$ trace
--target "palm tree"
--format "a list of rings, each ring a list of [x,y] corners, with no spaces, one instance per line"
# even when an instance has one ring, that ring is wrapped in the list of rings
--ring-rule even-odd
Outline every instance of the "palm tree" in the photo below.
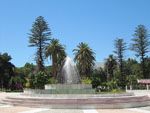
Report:
[[[47,57],[51,57],[49,58],[52,59],[52,73],[54,77],[56,77],[58,70],[62,63],[62,62],[66,56],[65,49],[66,48],[62,45],[60,43],[58,39],[52,39],[50,43],[46,48],[45,56]]]
[[[114,70],[117,66],[117,64],[116,60],[113,55],[109,55],[109,56],[106,60],[105,65],[105,69],[107,73],[107,80],[111,80],[114,76]]]
[[[95,58],[94,54],[95,56],[95,54],[92,49],[88,46],[88,44],[81,42],[81,44],[80,42],[78,46],[77,44],[77,49],[74,49],[73,51],[75,55],[74,61],[76,62],[79,70],[80,75],[84,77],[86,77],[90,75],[92,71],[94,64]]]

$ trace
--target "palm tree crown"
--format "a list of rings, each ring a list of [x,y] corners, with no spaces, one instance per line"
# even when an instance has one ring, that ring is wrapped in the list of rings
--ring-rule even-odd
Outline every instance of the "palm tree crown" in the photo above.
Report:
[[[109,56],[106,60],[105,65],[105,69],[107,73],[107,80],[111,80],[114,76],[114,70],[117,66],[117,62],[113,55],[109,55]]]
[[[79,69],[79,71],[81,76],[89,76],[91,74],[94,64],[95,58],[94,54],[95,56],[95,54],[92,49],[88,46],[88,44],[82,42],[76,47],[78,48],[73,50],[73,51],[75,55],[75,58],[74,59],[77,64],[77,65]]]
[[[46,48],[45,56],[47,57],[51,57],[49,58],[52,59],[52,72],[53,76],[57,77],[56,76],[59,68],[62,64],[62,62],[66,56],[65,49],[66,48],[62,45],[60,43],[58,39],[52,39],[50,43]]]

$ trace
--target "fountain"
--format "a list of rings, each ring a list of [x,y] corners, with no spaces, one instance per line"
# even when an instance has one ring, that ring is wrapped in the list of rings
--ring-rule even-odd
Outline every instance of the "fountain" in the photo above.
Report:
[[[51,108],[55,108],[80,109],[86,108],[90,109],[103,109],[108,108],[106,109],[121,108],[128,108],[135,107],[150,106],[150,97],[146,95],[139,96],[132,93],[114,94],[95,94],[95,92],[91,84],[81,84],[79,75],[76,67],[71,58],[67,57],[66,57],[64,64],[58,75],[58,78],[59,84],[46,84],[44,90],[36,89],[25,89],[23,94],[9,97],[6,97],[2,102],[6,104],[16,105],[21,106],[38,107]]]
[[[88,94],[95,93],[94,89],[92,89],[92,85],[90,84],[81,84],[80,76],[76,66],[75,64],[70,57],[67,56],[64,61],[64,64],[60,70],[60,73],[58,73],[58,84],[46,84],[45,86],[45,90],[49,91],[48,92],[48,93],[55,94]]]
[[[58,75],[58,79],[59,83],[66,84],[80,84],[80,78],[77,68],[75,64],[70,57],[67,56],[65,59],[64,65],[63,66],[59,74]]]

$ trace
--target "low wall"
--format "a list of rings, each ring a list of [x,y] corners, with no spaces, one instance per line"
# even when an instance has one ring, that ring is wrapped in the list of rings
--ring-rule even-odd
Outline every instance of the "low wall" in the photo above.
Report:
[[[39,97],[37,96],[43,97],[41,96],[48,97],[53,97],[58,98],[56,97],[60,98],[73,97],[77,98],[82,96],[83,97],[88,97],[86,98],[91,97],[115,97],[130,96],[134,96],[134,93],[132,92],[121,93],[117,94],[119,93],[114,94],[116,93],[112,94],[96,94],[94,89],[71,89],[67,90],[69,89],[52,89],[50,90],[46,89],[48,90],[34,89],[24,89],[24,93],[22,94],[28,94],[26,95],[34,96]]]
[[[143,96],[141,95],[146,95],[150,96],[150,90],[126,90],[126,92],[130,93],[134,93],[136,95]]]
[[[114,97],[90,97],[86,98],[81,95],[80,98],[60,98],[54,98],[46,97],[48,98],[30,97],[8,97],[2,101],[4,102],[2,103],[13,105],[34,107],[55,108],[54,109],[58,108],[59,109],[79,109],[85,108],[83,109],[116,109],[127,108],[138,107],[142,107],[149,106],[150,104],[150,98],[147,96],[136,96]]]
[[[24,94],[95,94],[95,89],[47,89],[43,90],[39,89],[24,89]]]
[[[92,85],[90,84],[46,84],[45,87],[45,89],[92,89]]]

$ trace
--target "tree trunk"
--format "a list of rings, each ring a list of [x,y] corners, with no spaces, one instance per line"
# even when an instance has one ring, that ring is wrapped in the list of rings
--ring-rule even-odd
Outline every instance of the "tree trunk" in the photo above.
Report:
[[[55,78],[56,78],[57,74],[57,67],[56,56],[54,54],[52,57],[52,73]]]
[[[40,39],[39,41],[39,49],[37,55],[37,71],[43,71],[44,69],[43,62],[42,49],[42,43]]]

